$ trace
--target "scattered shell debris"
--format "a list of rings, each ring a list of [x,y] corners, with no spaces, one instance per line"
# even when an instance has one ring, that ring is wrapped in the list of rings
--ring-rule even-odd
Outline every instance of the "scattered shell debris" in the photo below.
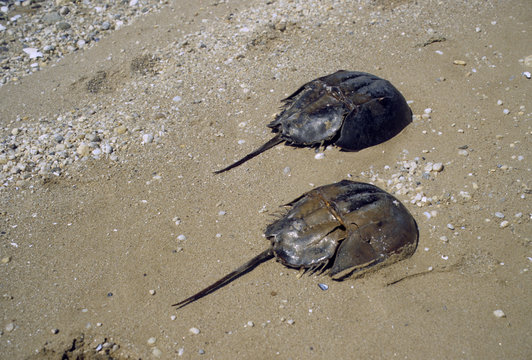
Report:
[[[57,1],[4,1],[1,12],[9,20],[0,24],[0,30],[9,38],[25,39],[23,48],[18,46],[3,46],[3,68],[0,78],[0,86],[9,82],[18,82],[22,77],[27,76],[49,66],[54,66],[57,61],[70,53],[81,51],[94,45],[113,31],[133,22],[139,17],[149,12],[159,12],[165,3],[161,1],[143,1],[142,7],[136,1],[106,2],[104,7],[102,1]]]

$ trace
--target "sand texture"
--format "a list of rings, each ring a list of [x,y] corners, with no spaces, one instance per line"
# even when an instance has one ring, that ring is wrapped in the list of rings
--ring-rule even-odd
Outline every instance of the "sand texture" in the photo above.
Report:
[[[135,20],[116,27],[117,18],[106,17],[109,27],[104,36],[77,48],[68,46],[12,66],[33,66],[33,75],[8,75],[8,59],[3,64],[5,82],[0,88],[0,359],[171,359],[176,358],[231,359],[532,359],[532,244],[531,107],[532,79],[532,6],[529,0],[493,1],[339,1],[179,0],[145,5],[154,10],[135,12]],[[419,245],[414,256],[356,279],[334,282],[327,276],[297,276],[299,271],[270,260],[216,292],[181,309],[171,307],[265,250],[269,244],[263,236],[264,228],[283,212],[281,206],[315,187],[346,179],[370,182],[395,195],[411,211],[419,227]],[[227,173],[212,174],[266,142],[273,136],[266,126],[281,107],[281,100],[309,81],[341,69],[363,71],[388,79],[403,93],[414,113],[414,121],[391,141],[357,152],[344,152],[334,147],[315,149],[279,145]],[[8,39],[9,24],[0,19],[6,28],[0,32],[8,48],[21,39]]]

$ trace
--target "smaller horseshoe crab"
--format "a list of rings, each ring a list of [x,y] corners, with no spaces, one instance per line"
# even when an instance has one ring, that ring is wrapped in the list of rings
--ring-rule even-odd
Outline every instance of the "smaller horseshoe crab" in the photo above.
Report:
[[[304,147],[314,147],[333,144],[345,151],[358,151],[381,143],[390,139],[397,134],[412,121],[412,112],[402,94],[388,81],[368,73],[341,70],[334,73],[311,81],[305,84],[284,100],[281,113],[268,125],[276,135],[262,146],[229,166],[214,172],[218,174],[236,167],[284,141],[289,145]]]
[[[304,194],[285,206],[291,207],[284,216],[266,227],[265,236],[271,241],[271,247],[205,289],[173,305],[181,308],[217,290],[265,261],[275,257],[279,262],[288,267],[325,272],[335,280],[342,280],[356,273],[360,275],[376,265],[383,266],[411,256],[416,250],[418,239],[418,230],[415,220],[404,206],[392,195],[371,184],[344,180],[340,182],[316,188]]]

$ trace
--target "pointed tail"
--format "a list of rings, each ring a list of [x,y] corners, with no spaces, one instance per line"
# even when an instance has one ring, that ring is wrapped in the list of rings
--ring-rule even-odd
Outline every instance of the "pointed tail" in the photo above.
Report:
[[[220,170],[214,171],[215,174],[219,174],[226,171],[238,166],[247,161],[255,157],[265,151],[277,145],[283,141],[279,133],[270,140],[260,147],[246,156],[232,164]]]
[[[242,275],[253,269],[260,264],[274,257],[272,249],[271,248],[261,253],[235,270],[214,283],[206,288],[184,300],[172,305],[177,307],[177,309],[181,308],[213,292],[221,288]]]

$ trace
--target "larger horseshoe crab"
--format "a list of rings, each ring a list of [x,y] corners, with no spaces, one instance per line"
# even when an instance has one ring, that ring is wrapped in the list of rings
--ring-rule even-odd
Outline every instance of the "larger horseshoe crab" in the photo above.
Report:
[[[402,94],[388,81],[368,73],[341,70],[334,73],[311,81],[305,84],[284,100],[281,113],[268,125],[276,135],[262,146],[229,166],[214,172],[218,174],[227,171],[249,160],[284,141],[289,145],[311,147],[324,146],[333,144],[346,151],[358,151],[381,143],[388,140],[397,134],[412,121],[412,112]]]
[[[411,256],[416,250],[418,239],[418,229],[414,219],[402,203],[390,194],[371,184],[344,180],[337,183],[318,187],[304,194],[285,206],[291,207],[284,216],[267,226],[265,234],[272,244],[269,248],[210,286],[187,298],[173,305],[180,308],[205,296],[222,287],[265,261],[275,257],[280,262],[287,267],[307,269],[313,271],[325,272],[335,280],[341,280],[354,274],[360,274],[378,265],[383,266]]]

